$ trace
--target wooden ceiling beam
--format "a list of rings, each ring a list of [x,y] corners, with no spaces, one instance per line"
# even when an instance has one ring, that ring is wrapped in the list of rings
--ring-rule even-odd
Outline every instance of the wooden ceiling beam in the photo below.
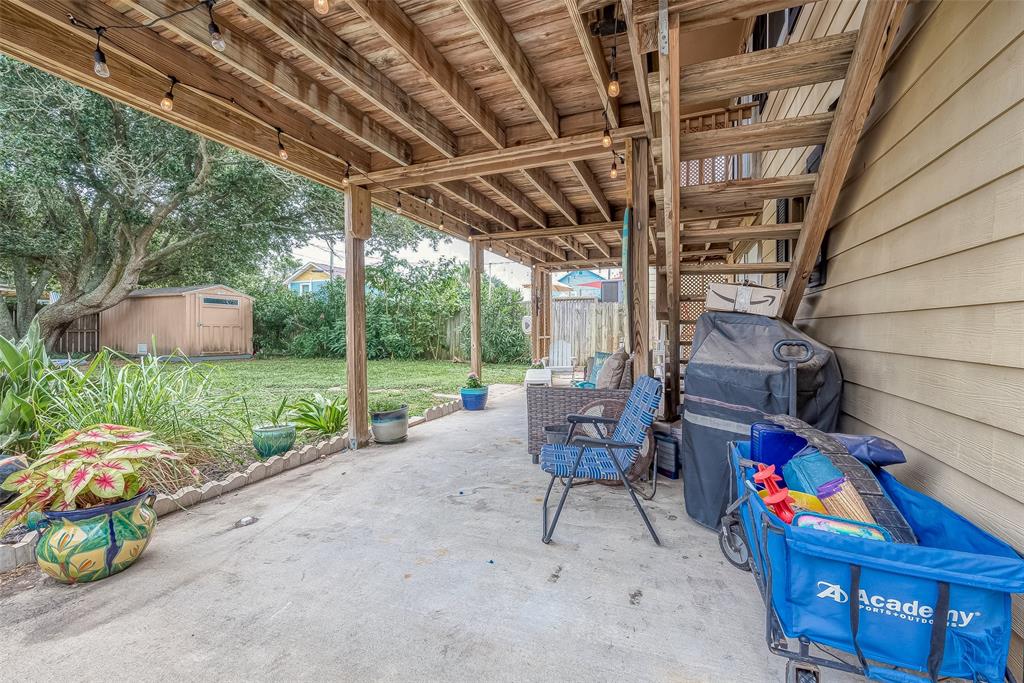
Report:
[[[680,139],[680,160],[704,159],[744,153],[796,148],[823,144],[827,138],[833,119],[832,111],[800,117],[780,119],[764,122],[681,134]],[[660,140],[655,140],[656,161],[661,162]]]
[[[610,221],[612,217],[612,213],[608,202],[604,195],[599,182],[587,164],[585,160],[578,160],[570,163],[571,168],[583,187],[585,191],[596,206],[601,214],[605,219]]]
[[[857,30],[788,44],[778,47],[688,65],[681,70],[680,91],[681,100],[690,106],[703,102],[719,101],[741,96],[839,80],[845,77],[857,38]],[[648,77],[650,87],[657,83],[657,74]]]
[[[515,217],[512,213],[466,183],[461,181],[449,181],[435,185],[453,198],[464,203],[477,210],[511,230],[517,230],[519,226]]]
[[[630,51],[630,56],[639,97],[639,102],[646,132],[649,139],[653,139],[655,135],[654,120],[647,77],[647,63],[645,55],[641,48],[638,27],[633,17],[633,0],[622,0],[623,17],[627,27],[626,33]],[[648,149],[654,150],[656,146],[652,145]]]
[[[799,175],[735,180],[703,185],[689,186],[681,188],[681,222],[748,214],[752,212],[760,212],[763,207],[763,202],[776,199],[807,196],[811,195],[817,178],[816,174]],[[659,202],[663,200],[664,191],[658,191],[654,194]]]
[[[586,236],[600,253],[606,257],[611,257],[611,252],[610,247],[597,233],[588,233]]]
[[[320,22],[318,18],[297,3],[268,0],[233,0],[234,5],[288,43],[299,52],[314,62],[328,74],[339,79],[434,148],[447,156],[455,156],[459,150],[456,137],[447,127],[351,46]]]
[[[579,224],[579,217],[578,212],[547,172],[539,168],[529,168],[522,171],[525,176],[538,191],[545,196],[556,209],[573,225]]]
[[[601,223],[585,224],[574,226],[551,227],[540,229],[525,229],[514,232],[493,234],[487,237],[486,241],[495,241],[518,240],[539,237],[553,237],[567,235],[587,235],[621,230],[621,222],[603,222]],[[472,239],[486,239],[481,237],[474,237]]]
[[[679,13],[680,30],[684,32],[698,30],[725,23],[729,23],[804,4],[808,0],[668,0],[667,9],[670,14]],[[659,6],[659,0],[634,0],[634,20],[639,23],[656,22]],[[592,2],[596,0],[579,0],[583,2]]]
[[[808,279],[813,268],[837,200],[851,163],[889,52],[895,39],[907,0],[876,0],[868,4],[860,26],[858,38],[836,111],[834,124],[826,142],[819,167],[819,180],[803,218],[805,227],[796,244],[792,266],[788,273],[782,317],[791,322],[795,318]]]
[[[799,235],[802,228],[802,223],[788,223],[768,225],[745,226],[730,228],[700,229],[693,229],[688,227],[682,231],[682,244],[702,244],[707,243],[730,242],[738,240],[775,240],[796,239]]]
[[[518,90],[522,94],[528,105],[553,139],[560,136],[558,112],[554,104],[498,8],[493,2],[477,0],[458,0],[460,7]]]
[[[203,50],[275,92],[290,103],[315,117],[323,118],[335,127],[398,163],[410,163],[412,159],[411,146],[309,76],[240,31],[235,30],[223,17],[216,18],[227,45],[223,53],[214,50],[210,44],[207,17],[196,12],[187,12],[166,19],[159,24],[190,45]],[[180,10],[182,6],[170,0],[121,0],[121,4],[138,12],[149,20]],[[361,170],[367,167],[357,164],[355,159],[345,159],[353,162],[354,167]],[[115,31],[107,34],[107,40],[113,40]],[[92,8],[96,3],[81,3]],[[187,74],[181,74],[183,81]]]
[[[395,188],[406,187],[414,185],[460,179],[552,165],[571,161],[608,156],[609,150],[601,144],[602,132],[597,131],[553,140],[537,142],[499,150],[489,150],[453,158],[420,163],[403,167],[399,166],[375,171],[365,175],[352,177],[351,182],[356,185],[379,183]],[[627,137],[644,134],[642,126],[632,126],[617,129],[611,133],[617,148],[621,150],[623,140]]]
[[[617,97],[610,97],[608,93],[608,85],[611,79],[608,63],[605,61],[603,48],[600,40],[591,34],[588,24],[583,15],[577,8],[577,0],[563,0],[568,15],[581,47],[587,65],[597,89],[599,98],[603,109],[607,114],[611,128],[620,126],[619,101]]]
[[[497,148],[505,147],[506,142],[504,128],[490,108],[480,99],[476,92],[405,13],[394,0],[346,0],[352,9],[412,65],[440,92]]]
[[[233,112],[250,123],[262,122],[268,133],[278,126],[291,138],[307,148],[307,153],[325,157],[315,166],[342,170],[339,158],[349,160],[359,169],[369,166],[369,154],[342,137],[335,130],[314,122],[280,103],[255,91],[245,83],[166,39],[155,31],[147,29],[132,32],[130,46],[123,36],[113,32],[105,37],[106,42],[131,62],[152,72],[158,83],[153,91],[140,91],[137,96],[155,105],[168,84],[167,75],[173,75],[181,81],[176,90],[180,94],[188,90],[208,106]],[[76,0],[17,0],[11,5],[25,7],[42,25],[37,29],[72,36],[76,33],[88,35],[69,26],[67,17],[69,13],[92,25],[110,25],[125,22],[125,16],[102,3],[87,3]],[[133,106],[192,130],[198,131],[196,125],[184,121],[182,107],[169,115],[158,108],[147,108],[133,97]],[[83,84],[67,73],[80,67],[92,76],[89,54],[79,59],[72,59],[65,67],[61,77]],[[258,144],[258,140],[251,135],[244,139],[224,143],[233,146]],[[276,143],[268,146],[266,151],[276,151]],[[84,84],[86,88],[97,89],[93,84]],[[259,119],[247,112],[259,112]],[[237,102],[239,106],[230,105],[231,98]],[[59,43],[63,39],[55,35],[54,40]],[[37,48],[47,46],[44,40]],[[212,139],[218,138],[203,132]],[[123,97],[113,97],[124,102]]]
[[[500,175],[491,175],[487,176],[479,176],[478,180],[486,185],[496,193],[514,205],[532,222],[542,228],[548,225],[547,216],[544,211],[525,195],[506,178]]]

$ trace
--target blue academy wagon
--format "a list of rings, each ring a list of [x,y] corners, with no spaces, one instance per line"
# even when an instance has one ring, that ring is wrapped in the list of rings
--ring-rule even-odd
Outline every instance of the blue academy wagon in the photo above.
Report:
[[[752,490],[756,463],[750,460],[750,442],[733,442],[729,454],[737,495],[722,522],[721,544],[726,557],[736,566],[752,571],[766,603],[766,638],[770,652],[787,657],[788,681],[817,681],[819,666],[861,674],[872,680],[905,683],[955,676],[973,681],[1016,681],[1006,667],[1011,631],[1011,594],[1024,592],[1024,559],[1014,549],[931,498],[904,486],[883,470],[876,470],[882,487],[912,527],[920,544],[915,545],[866,540],[787,524],[777,517]],[[853,657],[840,658],[833,651],[843,651]],[[793,650],[786,638],[798,640]],[[926,673],[925,680],[909,671]]]

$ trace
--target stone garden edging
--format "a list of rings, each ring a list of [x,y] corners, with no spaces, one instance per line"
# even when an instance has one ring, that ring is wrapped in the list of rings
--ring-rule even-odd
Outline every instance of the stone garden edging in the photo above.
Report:
[[[344,433],[318,443],[307,445],[278,456],[272,456],[266,460],[252,463],[244,471],[231,473],[223,479],[206,483],[199,487],[187,486],[180,489],[172,495],[158,494],[153,506],[157,516],[161,517],[215,498],[248,485],[344,450],[347,446],[348,434]],[[12,545],[0,545],[0,574],[34,562],[38,532],[32,530],[18,542]],[[443,417],[462,409],[461,399],[457,399],[427,409],[422,416],[410,417],[409,427]]]

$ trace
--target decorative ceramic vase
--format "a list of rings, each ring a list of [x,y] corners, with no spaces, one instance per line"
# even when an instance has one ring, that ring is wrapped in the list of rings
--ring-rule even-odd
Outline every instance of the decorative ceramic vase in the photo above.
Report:
[[[41,570],[58,581],[69,584],[95,581],[124,570],[138,559],[148,544],[158,517],[152,507],[155,494],[144,492],[131,499],[102,506],[64,512],[49,511],[30,513],[27,526],[40,532],[36,547],[36,561]]]
[[[477,388],[461,388],[460,392],[464,410],[473,411],[484,410],[486,404],[488,393],[488,386]]]
[[[385,444],[402,442],[407,438],[408,422],[408,405],[403,405],[399,408],[391,411],[375,412],[371,414],[371,427],[375,442]]]
[[[265,459],[285,452],[292,448],[296,439],[296,427],[290,423],[283,425],[265,425],[254,427],[252,443],[259,456]]]

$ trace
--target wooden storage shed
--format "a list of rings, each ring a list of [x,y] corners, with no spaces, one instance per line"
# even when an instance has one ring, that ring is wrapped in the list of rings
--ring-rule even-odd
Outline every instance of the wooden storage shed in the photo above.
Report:
[[[234,289],[221,285],[143,289],[133,292],[128,298],[100,314],[100,345],[126,354],[133,355],[181,353],[190,357],[222,355],[252,355],[252,298]]]

